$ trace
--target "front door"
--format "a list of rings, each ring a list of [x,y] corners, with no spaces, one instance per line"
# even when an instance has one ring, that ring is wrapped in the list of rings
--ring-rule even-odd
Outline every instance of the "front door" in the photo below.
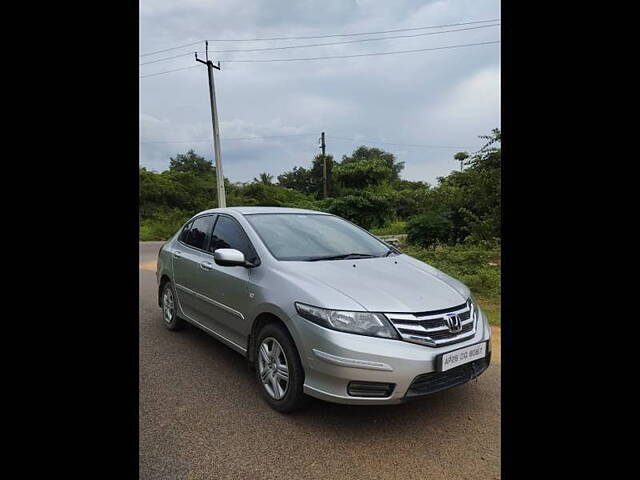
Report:
[[[203,273],[206,280],[203,284],[204,294],[212,301],[216,308],[214,313],[216,325],[221,329],[219,333],[245,349],[250,331],[250,325],[247,317],[247,307],[249,300],[249,269],[241,266],[220,266],[214,262],[210,270]],[[241,225],[236,220],[229,216],[220,214],[214,228],[209,247],[209,251],[213,253],[217,248],[232,248],[243,252],[247,260],[253,263],[257,262],[257,256]]]

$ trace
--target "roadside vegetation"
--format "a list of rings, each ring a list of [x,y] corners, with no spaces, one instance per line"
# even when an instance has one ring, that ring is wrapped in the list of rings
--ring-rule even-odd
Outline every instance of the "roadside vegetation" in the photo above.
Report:
[[[398,162],[394,154],[374,147],[361,146],[338,161],[327,154],[327,198],[323,198],[322,155],[315,156],[309,167],[296,167],[275,177],[269,173],[263,172],[251,182],[235,183],[224,180],[228,206],[251,205],[293,207],[310,209],[334,213],[368,229],[377,236],[407,235],[403,251],[457,278],[469,286],[492,324],[500,325],[500,255],[501,163],[500,130],[495,128],[488,136],[482,136],[486,145],[476,153],[458,152],[452,157],[452,165],[462,168],[437,179],[436,185],[400,178],[405,163]],[[203,157],[190,150],[171,159],[169,170],[157,173],[140,167],[140,240],[164,240],[174,233],[191,215],[217,205],[215,167]]]
[[[401,248],[403,252],[420,260],[448,274],[462,282],[470,288],[483,311],[488,317],[491,324],[500,325],[500,242],[495,243],[446,245],[438,244],[427,247],[422,247],[411,245]]]
[[[402,220],[399,220],[390,222],[386,225],[384,227],[371,229],[370,232],[378,236],[384,236],[401,235],[406,234],[406,228],[407,222]]]

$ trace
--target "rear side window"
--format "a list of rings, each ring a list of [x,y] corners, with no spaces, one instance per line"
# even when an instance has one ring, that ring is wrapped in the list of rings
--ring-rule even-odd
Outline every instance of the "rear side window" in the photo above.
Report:
[[[206,246],[206,241],[208,233],[211,231],[215,217],[213,216],[204,216],[195,219],[186,235],[184,242],[189,245],[195,248],[204,250]]]
[[[238,222],[226,216],[220,216],[215,226],[210,245],[210,251],[213,252],[220,248],[230,248],[238,250],[244,254],[247,261],[254,263],[258,260],[257,255],[250,242],[246,234]]]
[[[183,229],[180,234],[179,239],[181,241],[186,243],[187,233],[188,235],[191,226],[193,222],[189,222]]]

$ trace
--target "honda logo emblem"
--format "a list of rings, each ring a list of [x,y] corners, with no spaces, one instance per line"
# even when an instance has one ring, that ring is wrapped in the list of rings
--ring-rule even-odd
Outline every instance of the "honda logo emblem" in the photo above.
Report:
[[[461,321],[459,315],[454,314],[450,314],[445,316],[445,320],[449,328],[450,332],[460,332],[462,329]]]

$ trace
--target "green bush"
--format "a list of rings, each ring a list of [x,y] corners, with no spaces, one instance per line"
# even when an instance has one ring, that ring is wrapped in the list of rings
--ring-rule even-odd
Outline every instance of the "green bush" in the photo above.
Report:
[[[177,209],[165,209],[156,212],[153,216],[140,219],[139,234],[139,238],[143,241],[166,240],[172,235],[191,217],[198,212],[187,212]]]
[[[500,247],[499,243],[489,242],[474,245],[462,244],[453,246],[437,244],[427,248],[419,247],[414,245],[404,248],[403,252],[424,262],[444,272],[460,281],[469,287],[492,324],[500,325],[500,305],[501,293],[500,289],[501,273],[500,269],[501,259]]]
[[[432,245],[439,242],[446,242],[450,239],[450,234],[453,224],[447,215],[441,212],[435,211],[430,211],[410,218],[407,222],[406,230],[408,235],[407,239],[409,243],[425,247]]]
[[[393,214],[393,192],[359,191],[353,191],[348,194],[340,197],[327,200],[322,206],[326,206],[327,211],[357,224],[366,229],[380,227],[389,221]]]
[[[228,206],[253,205],[295,207],[334,213],[380,235],[408,234],[408,241],[418,246],[426,247],[439,242],[448,244],[492,242],[500,238],[501,214],[501,133],[495,128],[490,135],[481,137],[488,142],[476,153],[459,152],[452,158],[463,168],[438,179],[434,187],[424,182],[401,179],[400,174],[404,166],[393,153],[362,145],[338,161],[326,155],[328,199],[323,196],[324,184],[323,175],[325,159],[321,154],[314,157],[309,169],[298,167],[277,176],[279,184],[272,183],[274,176],[266,171],[249,183],[232,183],[224,179]],[[214,163],[190,150],[171,159],[169,170],[159,173],[140,168],[140,238],[144,240],[166,238],[179,226],[182,220],[200,211],[218,206]]]
[[[381,236],[404,234],[406,233],[407,222],[401,220],[397,220],[385,224],[385,226],[373,229],[371,231],[374,235]]]

